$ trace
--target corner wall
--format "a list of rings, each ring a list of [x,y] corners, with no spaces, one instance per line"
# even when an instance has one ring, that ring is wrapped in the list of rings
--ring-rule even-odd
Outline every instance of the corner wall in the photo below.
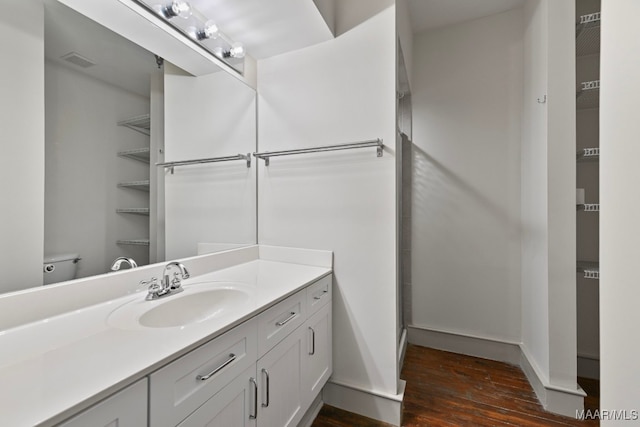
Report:
[[[576,277],[576,211],[574,198],[576,182],[575,149],[575,4],[571,1],[530,0],[525,3],[525,68],[522,152],[522,350],[525,358],[524,369],[543,406],[549,411],[574,417],[577,409],[582,409],[584,392],[577,386]]]
[[[640,381],[640,370],[638,366],[638,354],[640,350],[638,339],[640,288],[638,284],[637,261],[640,256],[640,247],[636,241],[640,228],[636,207],[640,208],[640,200],[637,196],[637,189],[640,178],[638,163],[640,148],[638,141],[638,114],[637,101],[639,93],[637,82],[640,71],[640,28],[636,22],[640,12],[640,3],[635,0],[602,0],[601,53],[600,138],[601,153],[600,162],[600,273],[601,409],[624,411],[630,416],[632,410],[639,411]],[[635,421],[621,421],[603,420],[601,425],[606,426],[616,424],[638,424],[637,417]]]
[[[400,408],[398,396],[396,322],[396,266],[395,109],[395,7],[385,7],[357,25],[350,26],[334,40],[260,61],[258,69],[258,123],[259,151],[273,151],[335,144],[382,138],[387,147],[382,158],[377,158],[375,148],[272,158],[268,168],[258,159],[259,193],[259,244],[334,250],[334,371],[330,385],[334,392],[324,393],[328,403],[378,419],[399,423]],[[396,406],[395,419],[384,418],[386,411],[371,403],[379,398]],[[363,9],[358,11],[341,17],[362,17]],[[365,403],[354,398],[354,394],[365,398]],[[340,7],[356,4],[351,2]]]
[[[413,177],[411,322],[410,341],[414,342],[424,332],[444,332],[512,343],[520,341],[520,157],[523,58],[522,11],[518,9],[484,18],[436,29],[417,35],[414,41],[413,101]]]
[[[3,208],[0,214],[0,233],[2,240],[0,255],[6,268],[0,283],[0,293],[42,285],[43,278],[44,204],[44,10],[41,0],[9,0],[2,3],[4,12],[0,18],[0,54],[4,61],[0,69],[0,90],[2,97],[0,104],[0,127],[2,131],[1,147],[3,159],[7,159],[0,170],[0,191],[3,201]]]

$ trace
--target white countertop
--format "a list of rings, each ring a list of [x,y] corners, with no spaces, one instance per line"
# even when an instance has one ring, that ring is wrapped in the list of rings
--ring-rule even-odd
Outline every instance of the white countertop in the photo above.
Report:
[[[201,282],[240,283],[243,289],[249,292],[250,298],[232,312],[186,326],[162,328],[129,327],[108,320],[110,314],[124,304],[145,298],[147,292],[139,292],[30,323],[0,331],[0,426],[13,426],[53,425],[82,410],[244,321],[332,271],[330,267],[306,265],[262,259],[258,259],[188,279],[183,282],[186,294],[191,286]]]

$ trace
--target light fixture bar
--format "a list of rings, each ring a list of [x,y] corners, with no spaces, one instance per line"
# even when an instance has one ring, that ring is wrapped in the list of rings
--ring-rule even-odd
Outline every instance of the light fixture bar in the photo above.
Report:
[[[188,39],[190,43],[202,49],[228,65],[237,72],[242,74],[243,70],[239,69],[244,63],[243,59],[245,50],[241,43],[235,42],[220,30],[215,23],[184,0],[174,0],[164,5],[159,6],[150,4],[143,0],[130,0],[148,12],[160,18],[182,36]],[[189,27],[185,27],[187,21],[196,21],[195,23],[189,22]],[[207,24],[215,28],[206,28]],[[210,45],[215,41],[216,46]],[[178,24],[185,21],[183,25]]]

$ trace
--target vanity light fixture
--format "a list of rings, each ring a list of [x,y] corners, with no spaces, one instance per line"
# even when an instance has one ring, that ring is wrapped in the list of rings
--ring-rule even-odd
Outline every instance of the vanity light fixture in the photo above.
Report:
[[[193,37],[200,41],[208,39],[216,39],[219,35],[219,29],[215,22],[210,20],[205,23],[204,27],[195,31],[192,36]]]
[[[179,33],[227,64],[238,71],[242,70],[246,51],[244,45],[233,40],[223,33],[215,22],[185,0],[130,0],[163,19],[168,24]]]
[[[238,58],[243,58],[245,55],[245,51],[244,46],[243,44],[239,42],[234,42],[236,43],[233,43],[231,48],[229,52],[229,56],[231,57]]]
[[[190,3],[186,1],[182,0],[173,0],[170,5],[161,6],[160,10],[163,17],[169,20],[175,17],[179,17],[184,19],[188,19],[192,15],[192,11]]]

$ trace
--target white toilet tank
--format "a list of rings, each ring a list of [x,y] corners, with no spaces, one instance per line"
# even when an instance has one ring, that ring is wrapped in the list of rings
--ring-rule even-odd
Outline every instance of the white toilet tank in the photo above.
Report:
[[[76,277],[78,264],[80,258],[78,254],[74,253],[66,254],[49,256],[45,256],[44,260],[43,269],[44,279],[43,283],[46,285],[74,279]]]

